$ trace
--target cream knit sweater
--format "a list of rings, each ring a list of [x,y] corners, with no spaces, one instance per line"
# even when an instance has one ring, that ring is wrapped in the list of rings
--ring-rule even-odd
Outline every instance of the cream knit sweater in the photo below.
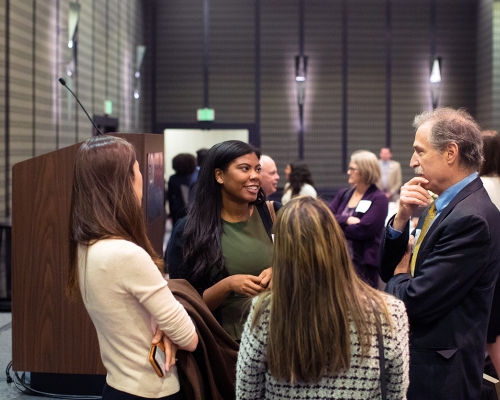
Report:
[[[135,395],[150,398],[156,398],[170,395],[179,391],[179,384],[176,366],[172,367],[165,377],[159,378],[150,364],[148,357],[156,323],[178,346],[185,346],[189,344],[195,332],[195,327],[185,310],[172,295],[164,278],[148,254],[140,247],[128,241],[119,239],[108,239],[99,241],[88,247],[80,245],[78,251],[80,289],[84,303],[97,331],[102,361],[107,371],[107,384],[118,390]]]

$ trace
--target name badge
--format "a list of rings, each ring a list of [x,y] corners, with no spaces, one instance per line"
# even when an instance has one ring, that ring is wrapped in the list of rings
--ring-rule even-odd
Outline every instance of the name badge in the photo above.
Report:
[[[365,213],[370,207],[372,203],[372,201],[366,200],[361,200],[358,204],[355,210],[355,212]]]

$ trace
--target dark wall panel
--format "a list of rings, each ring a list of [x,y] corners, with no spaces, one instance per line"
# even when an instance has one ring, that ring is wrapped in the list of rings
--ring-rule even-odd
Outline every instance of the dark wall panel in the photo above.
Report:
[[[299,126],[297,99],[295,81],[295,58],[299,50],[299,1],[281,0],[271,2],[261,1],[260,25],[261,29],[261,74],[260,78],[261,90],[261,145],[263,152],[274,158],[282,177],[279,184],[283,186],[285,182],[283,169],[288,161],[298,158],[298,144],[297,137]]]
[[[492,69],[493,61],[493,0],[479,0],[477,23],[476,52],[477,56],[476,67],[477,103],[477,117],[478,121],[483,128],[493,128],[492,94],[493,92],[493,73]]]
[[[156,112],[157,122],[168,122],[191,123],[196,122],[196,110],[203,107],[203,2],[199,0],[185,0],[181,1],[157,1],[156,26],[156,80],[155,84],[156,96]]]
[[[340,1],[325,2],[321,1],[308,1],[305,3],[304,52],[309,57],[305,109],[305,148],[304,155],[313,175],[315,183],[318,187],[335,187],[345,184],[342,163],[342,19],[342,9]]]
[[[493,128],[500,131],[500,2],[493,2],[493,60],[492,64],[493,82],[492,88],[493,104],[492,108],[493,118]]]
[[[403,170],[403,181],[409,180],[413,173],[409,166],[409,162],[413,151],[412,146],[414,138],[414,130],[412,126],[412,122],[415,115],[431,107],[429,87],[431,42],[430,23],[430,2],[414,2],[410,4],[400,1],[393,1],[392,6],[392,87],[391,144],[394,159],[400,162]]]
[[[472,114],[476,114],[475,96],[470,97],[470,92],[475,94],[476,86],[476,64],[475,60],[476,52],[477,4],[468,0],[442,0],[437,3],[436,11],[437,15],[436,50],[443,58],[442,79],[442,96],[439,105],[453,107],[453,108],[464,107]]]
[[[255,0],[240,0],[236,1],[216,0],[210,2],[210,37],[209,102],[209,106],[215,109],[215,121],[225,123],[254,123],[255,119],[255,22]]]
[[[347,5],[348,14],[347,19],[347,57],[348,61],[347,78],[348,83],[347,88],[348,141],[347,146],[349,157],[354,151],[362,149],[372,151],[376,153],[385,142],[386,125],[386,19],[385,0],[377,0],[369,2],[364,1],[348,0]],[[344,177],[344,187],[348,178]]]

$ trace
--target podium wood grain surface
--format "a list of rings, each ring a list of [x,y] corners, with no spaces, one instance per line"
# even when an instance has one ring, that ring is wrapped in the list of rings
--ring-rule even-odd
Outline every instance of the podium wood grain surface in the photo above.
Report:
[[[101,361],[96,332],[79,295],[73,300],[68,299],[65,292],[68,266],[68,225],[74,160],[81,143],[15,164],[12,173],[12,341],[13,369],[17,371],[74,374],[106,374]],[[139,163],[144,179],[144,192],[143,209],[147,212],[147,154],[163,154],[163,136],[152,134],[111,134],[124,138],[134,144],[137,149]],[[155,248],[161,255],[164,220],[163,193],[161,199],[161,213],[148,222],[148,235]]]

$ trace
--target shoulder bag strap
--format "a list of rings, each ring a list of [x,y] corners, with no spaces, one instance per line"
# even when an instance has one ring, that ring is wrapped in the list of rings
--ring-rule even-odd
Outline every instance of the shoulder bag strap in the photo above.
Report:
[[[258,204],[254,204],[257,209],[259,213],[261,219],[263,223],[265,229],[268,234],[270,240],[272,241],[271,231],[273,224],[272,216],[271,216],[269,208],[267,204],[262,203]]]
[[[266,201],[267,206],[270,214],[273,226],[276,220],[276,214],[274,206],[274,201]]]
[[[384,347],[382,329],[382,323],[379,316],[376,316],[378,324],[377,327],[377,337],[378,341],[379,359],[380,376],[381,390],[382,400],[386,400],[387,398],[386,380],[385,371],[385,362]]]

